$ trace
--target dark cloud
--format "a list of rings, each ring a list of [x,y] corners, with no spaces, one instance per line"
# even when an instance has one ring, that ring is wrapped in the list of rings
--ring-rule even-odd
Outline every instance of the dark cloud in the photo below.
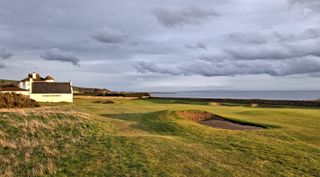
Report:
[[[47,51],[40,55],[40,57],[46,60],[53,61],[57,61],[73,63],[71,64],[75,65],[79,66],[79,61],[80,61],[73,53],[65,51],[55,48],[54,48]]]
[[[154,63],[152,62],[138,61],[135,65],[136,70],[142,73],[146,73],[150,72],[157,73],[162,73],[174,75],[180,75],[181,73],[177,70],[175,68],[165,67],[160,67]]]
[[[291,42],[307,40],[313,39],[320,38],[320,30],[317,28],[308,28],[303,31],[303,32],[296,34],[291,34],[285,33],[287,34],[280,33],[276,31],[273,32],[274,37],[280,42]]]
[[[242,43],[255,44],[263,44],[267,42],[267,41],[266,37],[259,33],[250,33],[237,32],[229,34],[227,36],[228,39],[233,41],[236,42]]]
[[[207,77],[222,76],[260,75],[267,75],[272,76],[307,75],[313,77],[317,76],[320,71],[320,50],[319,29],[315,28],[308,28],[295,33],[282,33],[274,31],[251,33],[241,33],[243,32],[230,33],[227,37],[228,41],[236,42],[236,45],[227,47],[219,52],[215,55],[202,55],[199,60],[182,62],[175,65],[171,64],[171,65],[154,62],[150,62],[142,61],[137,63],[135,67],[138,72],[145,73],[153,73],[166,74],[174,76],[185,76],[198,75]],[[199,45],[187,45],[186,48],[199,48]]]
[[[194,45],[190,45],[190,44],[185,45],[186,48],[191,49],[198,49],[207,50],[207,46],[203,43],[202,42],[198,42],[198,43]]]
[[[160,24],[164,25],[166,27],[171,27],[182,26],[188,24],[196,24],[200,23],[205,19],[206,19],[211,16],[219,16],[219,14],[213,10],[204,10],[197,7],[191,7],[187,9],[175,10],[164,8],[160,8],[154,9],[154,11],[153,12]]]
[[[290,0],[288,1],[292,4],[298,4],[302,5],[306,8],[307,8],[317,13],[320,13],[320,1],[318,0]]]
[[[320,30],[316,28],[307,28],[301,32],[295,33],[281,33],[276,31],[261,33],[232,33],[227,35],[227,39],[238,44],[222,49],[223,53],[222,55],[216,57],[212,56],[213,60],[222,59],[249,60],[265,59],[266,60],[277,60],[295,58],[310,56],[320,56]],[[210,60],[210,58],[205,58],[205,60]]]
[[[187,86],[189,82],[195,85],[204,85],[208,83],[227,84],[235,88],[242,86],[248,88],[247,84],[248,78],[263,82],[263,77],[271,79],[264,82],[267,89],[273,89],[279,85],[273,80],[282,81],[288,77],[274,78],[267,76],[260,76],[261,72],[276,76],[292,73],[305,73],[306,68],[312,71],[318,64],[310,59],[319,57],[319,21],[316,1],[304,0],[290,1],[295,5],[288,9],[288,0],[282,1],[258,0],[247,1],[235,0],[198,0],[165,0],[161,1],[131,0],[118,1],[104,0],[91,1],[63,0],[48,1],[38,0],[0,0],[0,47],[7,49],[0,59],[4,68],[0,70],[1,77],[16,79],[35,69],[45,73],[49,72],[64,80],[71,79],[86,86],[99,86],[122,90],[137,88],[138,82],[134,79],[138,77],[148,78],[140,88],[147,89],[151,86],[166,84],[173,88],[167,80],[174,80],[170,83],[186,83],[179,85]],[[310,79],[309,75],[301,74],[300,78],[308,84],[299,84],[304,86],[313,84],[313,89],[320,89],[318,85],[306,80]],[[81,67],[60,67],[64,64],[79,65],[81,62]],[[216,76],[214,75],[239,76],[214,78],[202,76]],[[14,50],[14,59],[2,60],[9,57]],[[306,14],[309,18],[301,18],[301,14]],[[39,58],[39,51],[43,51],[42,58]],[[237,82],[227,83],[230,78]],[[135,65],[138,59],[145,60]],[[58,62],[50,62],[45,60],[53,60]],[[287,83],[286,88],[292,88]],[[248,74],[252,76],[240,76]]]
[[[100,42],[105,43],[115,44],[120,43],[124,41],[126,36],[119,31],[118,31],[114,29],[109,28],[105,28],[95,32],[97,33],[91,36],[96,40]]]
[[[13,55],[14,54],[8,51],[8,50],[4,48],[0,48],[0,59],[4,60],[7,59],[11,58]]]
[[[309,74],[316,73],[320,72],[320,57],[308,57],[304,58],[289,59],[277,61],[262,60],[246,61],[237,61],[229,60],[208,62],[206,61],[199,61],[181,64],[173,67],[164,66],[159,66],[154,63],[139,62],[135,68],[140,72],[146,72],[167,74],[174,75],[200,75],[209,77],[216,76],[225,76],[248,75],[255,75],[264,74],[272,76],[284,76],[300,74]]]
[[[320,47],[319,42],[310,42],[312,43],[302,44],[284,44],[280,45],[274,44],[262,46],[244,47],[236,47],[223,50],[230,56],[234,59],[245,60],[268,59],[273,60],[285,59],[302,57],[309,56],[315,56],[320,57]]]
[[[226,39],[230,41],[242,44],[253,44],[251,45],[260,44],[264,44],[274,42],[295,42],[307,40],[320,38],[320,32],[319,28],[307,28],[302,31],[303,32],[297,33],[281,33],[277,31],[261,32],[237,32],[231,33],[226,35]]]

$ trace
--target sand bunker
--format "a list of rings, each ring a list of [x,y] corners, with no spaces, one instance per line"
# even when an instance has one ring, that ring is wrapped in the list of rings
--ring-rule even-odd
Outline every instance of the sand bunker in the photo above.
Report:
[[[262,129],[265,127],[246,123],[242,123],[236,122],[232,120],[229,120],[218,115],[213,114],[209,112],[203,111],[178,111],[176,112],[178,116],[186,119],[198,122],[202,124],[217,128],[227,129],[232,130],[253,130]]]

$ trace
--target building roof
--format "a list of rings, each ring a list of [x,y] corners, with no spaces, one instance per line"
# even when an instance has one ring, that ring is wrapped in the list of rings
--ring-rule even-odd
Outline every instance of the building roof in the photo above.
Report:
[[[43,79],[46,80],[55,80],[52,76],[48,75]]]
[[[48,94],[59,94],[63,93],[68,94],[72,93],[71,88],[72,88],[70,83],[68,82],[36,82],[32,83],[32,93],[43,94],[47,93]]]
[[[32,80],[35,81],[45,81],[46,79],[39,76],[40,77],[36,77],[35,79]],[[21,82],[30,81],[30,79],[33,77],[28,77],[22,80],[21,81]]]
[[[8,85],[2,85],[4,86],[0,87],[0,91],[27,91],[29,90],[22,89],[12,84]]]
[[[32,80],[35,81],[39,81],[52,80],[56,80],[51,76],[49,75],[44,78],[40,77],[40,76],[37,72],[36,74],[36,78]],[[30,81],[31,77],[32,79],[32,74],[28,74],[28,77],[22,80],[21,81],[21,82]]]
[[[29,81],[31,79],[28,77],[23,79],[22,78],[21,82]]]

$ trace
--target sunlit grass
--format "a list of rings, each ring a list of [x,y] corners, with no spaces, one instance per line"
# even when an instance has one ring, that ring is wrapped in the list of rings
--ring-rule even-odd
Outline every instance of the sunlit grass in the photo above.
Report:
[[[42,108],[15,110],[2,110],[0,114],[0,175],[5,176],[60,176],[64,175],[71,176],[276,176],[320,176],[320,110],[303,108],[254,108],[243,105],[221,105],[198,102],[167,100],[133,100],[113,99],[114,104],[100,104],[95,97],[87,98],[76,98],[74,104],[61,103],[57,104],[43,104]],[[235,120],[270,126],[266,129],[249,131],[238,131],[218,129],[184,119],[176,115],[175,110],[203,110]]]

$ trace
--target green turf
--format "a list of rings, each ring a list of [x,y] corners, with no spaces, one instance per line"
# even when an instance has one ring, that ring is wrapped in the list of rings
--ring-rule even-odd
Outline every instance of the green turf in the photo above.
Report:
[[[44,108],[40,108],[36,113],[24,113],[20,111],[18,113],[6,112],[0,113],[0,175],[15,176],[35,176],[39,175],[50,176],[320,176],[320,110],[304,108],[251,108],[247,106],[214,106],[198,102],[166,100],[113,100],[115,104],[104,104],[94,103],[97,99],[76,99],[74,104],[61,103],[57,104],[43,104]],[[175,114],[174,110],[199,110],[208,111],[234,120],[267,126],[267,129],[250,131],[240,131],[217,129],[180,118]]]

